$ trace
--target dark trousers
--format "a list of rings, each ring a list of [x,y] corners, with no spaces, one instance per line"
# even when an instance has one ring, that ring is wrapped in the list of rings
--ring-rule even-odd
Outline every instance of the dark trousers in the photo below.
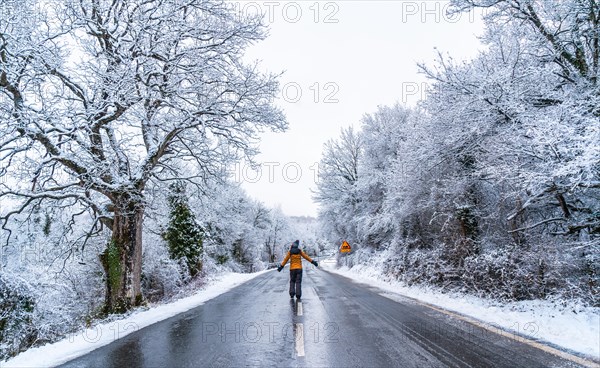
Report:
[[[295,294],[297,297],[301,297],[302,291],[301,292],[302,273],[302,269],[293,269],[295,270],[290,270],[290,285],[289,292],[292,298]]]

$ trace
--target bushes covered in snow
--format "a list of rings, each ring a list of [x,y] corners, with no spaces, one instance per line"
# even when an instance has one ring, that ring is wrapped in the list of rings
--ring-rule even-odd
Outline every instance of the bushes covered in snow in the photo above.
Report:
[[[374,112],[363,117],[361,131],[347,129],[325,145],[316,199],[321,203],[320,218],[331,241],[340,244],[345,238],[357,249],[394,249],[387,272],[409,282],[429,283],[464,289],[477,294],[517,300],[547,297],[553,295],[582,299],[587,304],[600,305],[600,283],[597,256],[600,252],[600,123],[599,102],[600,54],[597,50],[585,50],[588,30],[597,28],[597,20],[576,1],[564,1],[559,7],[543,1],[529,1],[527,7],[512,6],[510,1],[485,2],[455,0],[456,11],[482,6],[488,7],[487,26],[482,40],[487,48],[471,61],[459,62],[440,54],[434,66],[419,66],[431,82],[426,99],[417,107],[381,106]],[[549,26],[551,30],[540,29],[533,19]],[[556,38],[545,37],[546,30]],[[575,45],[569,51],[562,46]]]
[[[0,359],[7,358],[7,352],[19,351],[22,348],[33,343],[37,336],[33,322],[33,316],[35,301],[33,294],[33,290],[24,282],[15,277],[0,273]]]

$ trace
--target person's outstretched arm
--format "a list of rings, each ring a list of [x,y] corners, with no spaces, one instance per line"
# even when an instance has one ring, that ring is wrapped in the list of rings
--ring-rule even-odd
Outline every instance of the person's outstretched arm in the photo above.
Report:
[[[281,264],[277,268],[279,272],[283,269],[286,263],[287,263],[291,256],[289,251],[288,251],[285,258],[284,259]]]
[[[318,265],[317,261],[312,260],[304,251],[301,251],[301,256],[311,263],[316,266],[318,266]]]

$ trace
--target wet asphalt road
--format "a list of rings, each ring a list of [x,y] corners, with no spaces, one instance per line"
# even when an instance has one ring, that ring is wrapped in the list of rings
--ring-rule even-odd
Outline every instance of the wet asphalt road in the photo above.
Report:
[[[280,273],[275,270],[266,273],[192,310],[142,329],[66,364],[61,367],[234,367],[253,366],[294,367],[299,366],[322,367],[579,367],[576,364],[517,341],[452,317],[409,300],[398,302],[380,295],[381,291],[310,266],[304,270],[302,302],[297,303],[290,301],[287,291],[289,274],[286,269]]]

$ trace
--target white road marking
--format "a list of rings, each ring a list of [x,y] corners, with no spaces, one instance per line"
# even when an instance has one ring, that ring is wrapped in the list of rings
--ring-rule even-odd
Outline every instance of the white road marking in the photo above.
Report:
[[[303,310],[302,303],[300,302],[298,302],[297,307],[297,314],[298,316],[302,316],[303,314]]]
[[[304,345],[304,344],[303,323],[296,323],[295,336],[295,341],[296,353],[298,357],[302,357],[305,356]]]

